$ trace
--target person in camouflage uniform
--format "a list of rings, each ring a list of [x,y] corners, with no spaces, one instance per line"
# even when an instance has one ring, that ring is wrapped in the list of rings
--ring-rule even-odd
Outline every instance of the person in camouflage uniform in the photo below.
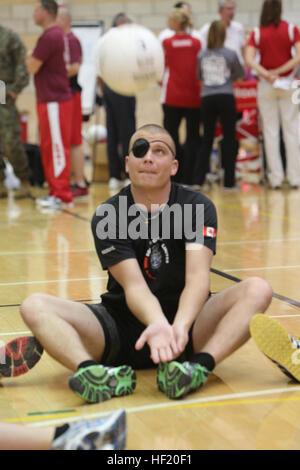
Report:
[[[3,83],[0,85],[5,87],[5,103],[1,100],[0,107],[0,197],[4,197],[8,194],[4,184],[5,173],[4,175],[5,165],[3,159],[3,155],[6,157],[13,167],[16,175],[22,183],[19,189],[15,191],[15,197],[25,197],[29,195],[29,179],[30,173],[28,161],[21,139],[21,129],[19,119],[18,111],[15,103],[17,96],[29,82],[29,76],[26,67],[25,60],[26,50],[24,44],[15,32],[0,25],[0,79]]]

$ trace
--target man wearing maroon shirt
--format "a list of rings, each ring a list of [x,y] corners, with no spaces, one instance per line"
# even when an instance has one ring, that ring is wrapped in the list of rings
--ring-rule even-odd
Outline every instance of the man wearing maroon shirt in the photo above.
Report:
[[[70,187],[70,146],[71,130],[72,96],[64,57],[65,49],[64,34],[56,24],[56,17],[59,5],[53,0],[39,0],[34,11],[34,20],[36,24],[42,27],[43,31],[33,51],[27,58],[27,71],[34,76],[37,99],[37,110],[39,123],[40,141],[43,165],[47,182],[49,186],[49,195],[44,198],[37,199],[37,203],[43,207],[59,207],[64,203],[72,203],[72,195]]]

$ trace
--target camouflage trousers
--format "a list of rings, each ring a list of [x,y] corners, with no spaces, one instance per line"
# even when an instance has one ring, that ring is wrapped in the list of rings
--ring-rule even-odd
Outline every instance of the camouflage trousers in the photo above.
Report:
[[[2,157],[5,156],[11,164],[17,177],[23,180],[29,179],[30,173],[28,161],[21,139],[21,129],[18,112],[14,100],[8,97],[5,104],[0,104],[0,181],[3,181],[5,176],[4,173],[5,165]]]

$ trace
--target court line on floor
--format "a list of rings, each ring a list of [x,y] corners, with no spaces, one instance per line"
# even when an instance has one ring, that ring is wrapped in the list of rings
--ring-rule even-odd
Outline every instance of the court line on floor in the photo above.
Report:
[[[123,407],[127,414],[158,410],[181,409],[188,407],[205,407],[248,404],[273,402],[296,401],[300,401],[300,396],[294,397],[286,397],[269,398],[255,400],[254,397],[260,397],[264,395],[272,395],[282,393],[300,392],[300,385],[296,386],[282,388],[249,392],[228,394],[210,397],[206,397],[188,400],[183,400],[178,404],[175,405],[174,402],[169,403],[159,403],[128,408]],[[82,410],[78,411],[72,417],[70,413],[66,414],[63,414],[55,419],[36,421],[40,418],[37,416],[25,416],[21,418],[10,418],[3,421],[8,422],[21,422],[30,426],[38,427],[58,425],[65,422],[77,421],[80,419],[94,419],[108,414],[111,410],[94,413],[85,414],[86,406]],[[246,400],[248,396],[250,400]]]
[[[18,331],[6,333],[0,333],[0,336],[9,336],[13,335],[11,336],[20,335],[32,335],[32,333],[29,329],[28,331]]]
[[[284,269],[299,269],[300,267],[300,265],[280,265],[278,266],[265,266],[259,267],[239,268],[235,268],[225,269],[222,271],[227,272],[237,272],[241,271],[243,272],[261,270],[270,270],[277,269],[277,270]]]
[[[0,256],[30,255],[53,254],[76,253],[80,253],[91,252],[96,253],[94,248],[90,248],[86,249],[66,250],[51,250],[29,251],[6,251],[0,252]],[[295,238],[287,238],[263,240],[252,240],[230,241],[218,242],[218,246],[242,245],[247,244],[256,244],[260,243],[264,244],[271,243],[282,243],[289,242],[300,241],[300,237]]]
[[[248,240],[230,241],[226,241],[222,242],[218,241],[217,246],[238,245],[249,244],[253,244],[266,243],[264,244],[273,243],[282,243],[289,242],[300,241],[300,237],[297,237],[293,238],[285,238],[275,239],[255,240]]]
[[[57,254],[76,253],[95,252],[95,249],[90,248],[92,249],[87,249],[67,250],[53,250],[33,251],[20,251],[10,252],[12,251],[6,252],[0,252],[0,256],[5,256],[26,255],[30,255],[51,254]]]
[[[83,303],[84,302],[89,302],[87,303],[94,302],[99,302],[100,300],[99,296],[98,298],[94,299],[66,299],[75,302]],[[0,308],[7,308],[16,307],[20,307],[21,303],[17,303],[19,304],[4,304],[0,305]]]
[[[272,297],[282,301],[284,302],[300,308],[300,302],[297,301],[288,297],[275,293],[273,293]],[[209,269],[213,273],[225,278],[234,282],[242,282],[242,279],[236,277],[214,268]]]
[[[0,287],[13,286],[21,285],[25,285],[42,284],[49,283],[70,282],[86,281],[101,280],[107,280],[107,276],[102,276],[104,277],[84,278],[76,278],[62,279],[50,280],[30,281],[23,281],[11,283],[0,283]]]
[[[291,222],[300,222],[300,219],[298,218],[283,215],[277,214],[272,213],[274,212],[270,212],[259,210],[258,213],[260,216],[265,217],[276,219],[283,220]],[[237,210],[240,212],[248,211],[248,213],[251,209],[251,207],[239,206],[235,204],[232,204],[223,202],[219,202],[218,205],[219,206],[227,207],[232,209]]]

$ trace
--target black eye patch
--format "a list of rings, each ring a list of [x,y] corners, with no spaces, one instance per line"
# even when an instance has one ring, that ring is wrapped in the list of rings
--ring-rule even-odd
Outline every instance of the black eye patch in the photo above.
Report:
[[[149,142],[145,139],[144,138],[140,138],[135,141],[132,147],[132,151],[135,157],[138,158],[143,158],[147,153],[150,147],[150,146]]]

